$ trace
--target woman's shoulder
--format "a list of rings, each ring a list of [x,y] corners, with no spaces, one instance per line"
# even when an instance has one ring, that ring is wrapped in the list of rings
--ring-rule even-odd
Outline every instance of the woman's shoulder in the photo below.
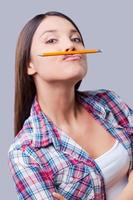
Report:
[[[117,121],[119,121],[120,124],[124,126],[127,125],[131,127],[133,127],[133,110],[123,99],[116,91],[109,89],[98,89],[94,90],[88,90],[80,91],[80,93],[83,97],[87,103],[92,102],[92,104],[98,106],[102,107],[102,108],[113,116],[114,116]]]
[[[116,91],[109,89],[102,89],[104,88],[100,89],[90,90],[79,91],[80,94],[88,98],[93,98],[95,100],[99,100],[97,101],[105,104],[106,102],[106,104],[112,102],[116,103],[118,106],[118,104],[121,105],[126,104],[121,97]]]
[[[23,149],[27,147],[25,146],[30,146],[31,142],[32,144],[33,137],[32,128],[30,124],[30,117],[27,119],[26,119],[24,123],[22,128],[14,138],[11,145],[10,145],[8,153],[11,152],[15,151],[16,150],[23,150]]]
[[[91,101],[92,99],[93,103],[98,103],[102,105],[102,103],[104,107],[106,105],[110,102],[114,102],[118,104],[121,104],[122,100],[120,96],[114,91],[110,89],[105,89],[101,88],[103,89],[87,90],[79,91],[79,95],[81,95],[83,99],[84,98],[86,101],[88,101],[86,100]]]
[[[82,94],[88,96],[95,96],[93,97],[97,96],[102,97],[102,95],[106,95],[110,97],[114,97],[119,98],[117,97],[121,98],[120,97],[114,90],[101,88],[99,89],[92,90],[88,90],[78,91]]]

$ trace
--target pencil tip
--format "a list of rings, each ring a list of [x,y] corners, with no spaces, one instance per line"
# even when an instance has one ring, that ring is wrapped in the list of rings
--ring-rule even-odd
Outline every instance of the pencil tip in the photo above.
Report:
[[[102,53],[104,51],[102,49],[98,49],[97,52]]]

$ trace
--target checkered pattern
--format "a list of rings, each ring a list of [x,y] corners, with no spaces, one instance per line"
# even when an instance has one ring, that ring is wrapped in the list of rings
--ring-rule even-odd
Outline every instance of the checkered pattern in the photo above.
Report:
[[[31,112],[29,117],[25,122],[22,129],[15,138],[13,143],[10,147],[8,154],[9,158],[9,166],[16,187],[18,198],[20,200],[53,200],[54,198],[52,192],[57,192],[64,196],[68,200],[80,200],[78,199],[87,200],[105,200],[106,197],[104,181],[101,170],[95,161],[89,156],[87,152],[80,147],[74,140],[62,132],[46,115],[41,109],[35,96],[35,98],[31,108]],[[101,123],[113,137],[114,137],[123,145],[130,155],[131,160],[130,169],[133,168],[132,162],[133,146],[133,110],[125,103],[121,99],[114,91],[103,89],[92,91],[77,91],[76,98],[93,117]]]

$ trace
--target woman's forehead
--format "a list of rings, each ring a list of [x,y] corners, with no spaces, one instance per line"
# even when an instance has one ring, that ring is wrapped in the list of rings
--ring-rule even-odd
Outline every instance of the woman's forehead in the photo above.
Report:
[[[71,22],[66,19],[62,17],[54,16],[47,16],[40,24],[37,29],[35,34],[40,37],[42,35],[52,32],[58,32],[62,31],[66,32],[64,31],[69,32],[78,32],[77,30]]]

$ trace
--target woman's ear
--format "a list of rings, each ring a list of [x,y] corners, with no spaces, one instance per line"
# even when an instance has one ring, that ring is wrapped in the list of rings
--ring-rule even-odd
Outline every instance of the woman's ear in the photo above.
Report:
[[[28,67],[27,68],[27,73],[28,75],[32,75],[36,73],[35,67],[34,66],[32,62],[30,62]]]

